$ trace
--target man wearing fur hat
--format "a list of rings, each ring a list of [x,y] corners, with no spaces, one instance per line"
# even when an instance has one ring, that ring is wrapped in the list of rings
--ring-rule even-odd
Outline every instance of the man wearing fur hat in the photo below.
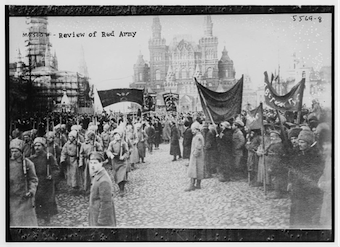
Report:
[[[56,201],[55,196],[55,180],[59,174],[59,168],[56,161],[55,157],[51,154],[45,152],[46,144],[46,139],[41,137],[34,138],[34,144],[35,154],[29,158],[34,164],[36,172],[39,182],[35,198],[36,211],[38,218],[44,219],[46,225],[50,223],[50,217],[58,213]]]
[[[179,143],[180,135],[178,128],[177,128],[175,119],[173,119],[169,122],[171,122],[171,126],[170,143],[170,155],[174,155],[172,156],[174,157],[172,161],[176,161],[177,160],[177,156],[179,156],[179,158],[182,158],[181,151],[180,152],[180,147]]]
[[[55,157],[60,170],[59,171],[59,175],[57,179],[55,180],[56,188],[60,181],[65,178],[65,172],[63,168],[61,167],[60,166],[61,147],[56,143],[55,138],[55,133],[51,131],[46,133],[46,138],[47,142],[46,151],[51,154]]]
[[[66,167],[66,177],[67,185],[71,187],[72,189],[72,193],[78,193],[78,191],[81,185],[81,171],[79,167],[79,160],[81,143],[77,141],[77,135],[78,135],[77,131],[74,130],[69,133],[68,137],[69,137],[68,141],[66,142],[62,149],[60,161],[60,163],[62,167]]]
[[[191,121],[190,123],[187,119],[184,123],[185,128],[186,128],[183,134],[183,159],[188,159],[190,158],[191,148],[192,141],[193,135],[190,127],[191,125]]]
[[[112,195],[112,183],[108,173],[103,167],[103,154],[100,152],[92,152],[89,156],[89,166],[91,177],[93,177],[90,195],[88,221],[89,219],[89,226],[93,226],[97,227],[104,226],[116,226],[116,219],[114,203]]]
[[[124,132],[120,129],[116,128],[113,132],[114,134],[114,140],[110,142],[109,147],[107,151],[107,156],[111,159],[113,171],[114,171],[114,179],[117,184],[118,184],[119,188],[119,194],[122,198],[123,197],[125,193],[125,184],[127,180],[127,160],[129,156],[129,151],[127,143],[122,139],[123,133]]]
[[[245,174],[245,167],[242,167],[241,158],[242,160],[244,146],[245,144],[245,139],[244,135],[241,130],[241,127],[245,126],[244,125],[244,123],[239,119],[238,119],[233,123],[232,127],[233,131],[233,142],[232,146],[233,148],[234,166],[233,173],[238,177],[239,177]]]
[[[188,169],[188,176],[190,179],[190,186],[184,191],[191,191],[197,189],[201,189],[201,181],[204,177],[205,176],[204,172],[205,168],[204,159],[204,140],[202,135],[200,131],[201,130],[201,126],[198,122],[194,122],[191,126],[191,128],[193,135],[190,158]],[[196,185],[195,183],[196,180]]]
[[[205,148],[204,146],[205,152],[205,156],[206,176],[208,178],[212,176],[211,175],[216,173],[216,165],[217,167],[216,157],[218,157],[217,147],[216,134],[216,129],[214,125],[210,124],[208,127],[208,132],[206,133],[205,140]]]
[[[230,181],[231,177],[231,171],[233,159],[232,150],[233,133],[231,129],[232,128],[229,122],[225,121],[220,124],[220,131],[217,137],[216,138],[218,154],[218,158],[217,171],[219,181],[222,182]]]
[[[28,131],[23,132],[22,136],[23,138],[24,143],[23,150],[23,156],[26,157],[30,157],[34,152],[31,137],[31,132],[30,130]]]
[[[284,146],[281,139],[279,131],[274,130],[270,132],[270,145],[266,149],[264,153],[265,158],[265,162],[268,168],[268,172],[274,186],[274,193],[268,196],[269,198],[274,199],[278,199],[283,197],[286,192],[287,184],[287,179],[288,171],[285,166],[283,156],[285,152]]]
[[[88,167],[90,153],[96,151],[96,152],[100,152],[104,151],[100,143],[95,140],[96,139],[96,135],[93,131],[89,130],[85,135],[85,141],[81,146],[80,151],[79,168],[81,168],[82,173],[83,187],[84,193],[89,193],[91,184],[91,178],[89,174],[89,165]]]
[[[313,132],[309,130],[302,130],[298,137],[299,151],[293,159],[289,172],[289,184],[288,189],[291,190],[291,198],[290,227],[295,228],[318,228],[320,223],[320,212],[322,204],[323,192],[318,186],[318,182],[324,170],[324,163],[322,159],[322,155],[316,144]]]
[[[37,177],[34,165],[30,160],[22,156],[23,141],[18,139],[13,139],[10,143],[10,147],[11,155],[9,167],[9,184],[10,226],[12,227],[21,226],[36,227],[38,226],[36,214],[34,206],[34,199],[36,192],[38,184],[38,177]]]

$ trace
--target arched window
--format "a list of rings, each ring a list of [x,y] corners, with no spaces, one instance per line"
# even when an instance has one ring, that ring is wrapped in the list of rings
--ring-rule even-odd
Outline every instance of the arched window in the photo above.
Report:
[[[143,78],[142,73],[139,73],[139,81],[143,81]]]
[[[306,72],[304,70],[302,73],[302,78],[306,78]]]
[[[160,74],[160,70],[156,70],[156,80],[160,80],[161,79]]]
[[[182,79],[183,79],[187,78],[187,74],[185,68],[182,69],[182,74],[181,72]]]
[[[226,76],[224,77],[229,77],[229,71],[228,70],[224,71],[226,72]]]
[[[208,78],[212,78],[213,76],[213,69],[209,67],[207,72],[208,76]]]

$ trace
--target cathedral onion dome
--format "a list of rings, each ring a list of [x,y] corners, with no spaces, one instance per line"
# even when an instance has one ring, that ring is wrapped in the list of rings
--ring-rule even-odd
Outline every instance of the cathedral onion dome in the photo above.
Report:
[[[231,62],[231,63],[233,62],[230,58],[228,54],[228,52],[225,47],[224,45],[224,50],[222,52],[222,56],[220,60],[222,62]]]
[[[145,61],[144,61],[143,56],[140,51],[138,57],[136,64],[137,65],[145,66],[143,65],[145,65]]]

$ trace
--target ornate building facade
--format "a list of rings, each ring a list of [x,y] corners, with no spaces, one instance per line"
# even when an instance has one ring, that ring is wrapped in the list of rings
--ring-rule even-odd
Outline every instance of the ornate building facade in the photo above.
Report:
[[[144,61],[142,54],[139,54],[136,64],[134,66],[134,79],[130,87],[135,88],[147,88],[158,94],[158,102],[162,102],[162,93],[167,92],[179,93],[180,97],[178,111],[195,111],[201,109],[197,89],[195,84],[194,77],[202,84],[215,92],[219,88],[225,91],[231,88],[236,81],[233,61],[231,60],[225,47],[221,55],[220,59],[218,59],[218,37],[213,35],[213,24],[211,16],[205,16],[203,23],[203,31],[202,36],[197,43],[193,42],[188,36],[175,36],[168,46],[165,39],[162,36],[162,29],[161,22],[159,17],[154,17],[152,25],[152,36],[149,40],[148,45],[150,53],[150,60],[149,64]]]
[[[18,58],[15,64],[16,69],[14,73],[9,74],[17,78],[21,78],[23,82],[31,83],[32,87],[32,109],[36,111],[59,111],[63,110],[75,111],[80,108],[84,108],[91,107],[92,103],[89,94],[90,91],[89,78],[85,61],[83,57],[79,65],[79,71],[75,72],[58,70],[58,61],[55,49],[52,53],[52,45],[49,39],[48,27],[48,21],[47,17],[28,17],[26,21],[29,33],[27,35],[25,56],[27,57],[28,64],[24,63],[20,50],[18,50]],[[70,103],[66,106],[62,104],[62,99],[66,94]]]

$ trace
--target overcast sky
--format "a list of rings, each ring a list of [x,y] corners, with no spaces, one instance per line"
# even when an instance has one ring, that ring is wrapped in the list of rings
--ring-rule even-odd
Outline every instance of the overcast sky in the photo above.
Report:
[[[213,35],[218,37],[218,59],[220,59],[224,45],[234,63],[236,78],[240,78],[242,74],[248,74],[251,78],[254,87],[260,86],[263,81],[263,72],[267,70],[269,74],[277,70],[279,63],[282,73],[287,68],[289,59],[294,52],[305,61],[306,65],[318,70],[323,66],[331,65],[331,43],[332,39],[330,14],[309,14],[313,19],[299,21],[299,15],[295,17],[291,14],[278,14],[274,15],[212,15],[213,29]],[[91,82],[95,84],[98,90],[127,87],[133,80],[133,66],[136,62],[140,51],[146,61],[150,60],[149,56],[148,41],[152,36],[152,23],[154,16],[124,16],[119,17],[48,17],[48,30],[51,34],[50,41],[57,55],[59,64],[59,70],[78,71],[82,46]],[[203,25],[204,15],[192,15],[188,16],[159,16],[162,27],[162,37],[166,39],[166,44],[169,45],[174,37],[180,35],[189,35],[197,45],[204,32]],[[18,47],[24,55],[24,40],[22,33],[27,32],[26,17],[10,17],[10,62],[16,62]],[[85,37],[60,38],[60,34],[74,33],[84,33]],[[135,37],[118,37],[121,32],[136,32]],[[114,31],[115,37],[102,37],[102,32],[110,33]],[[96,30],[96,38],[88,36]]]

